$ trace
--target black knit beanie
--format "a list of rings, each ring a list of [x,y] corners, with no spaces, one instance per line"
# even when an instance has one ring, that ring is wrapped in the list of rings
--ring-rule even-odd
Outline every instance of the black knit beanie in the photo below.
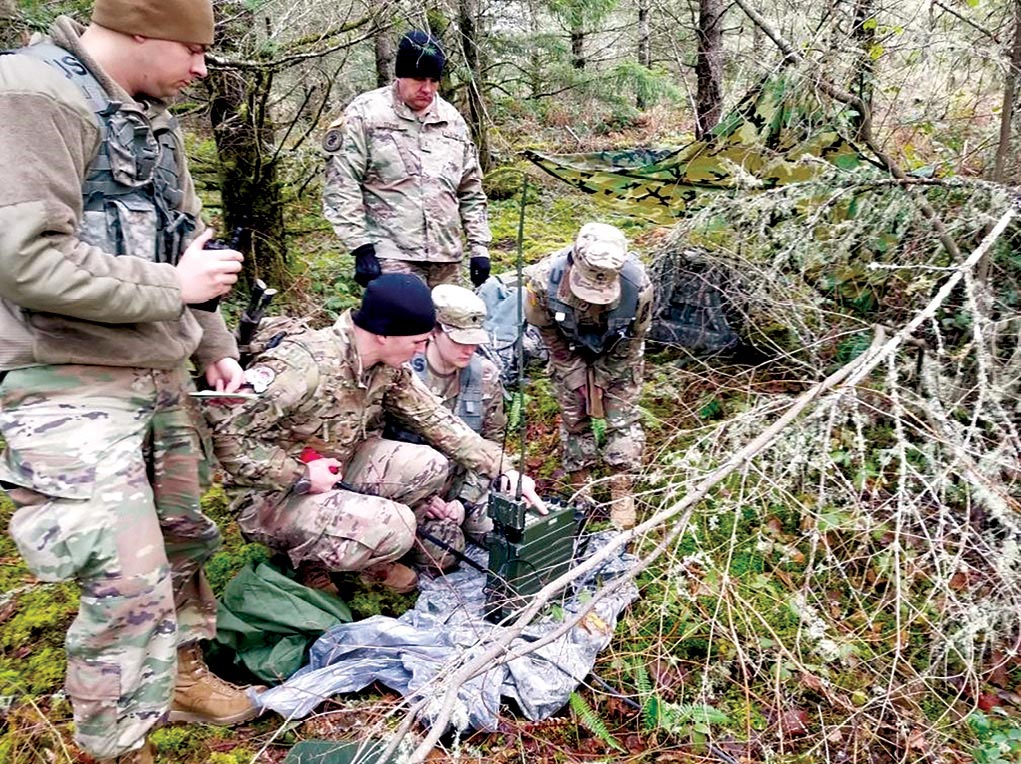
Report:
[[[352,316],[355,325],[373,334],[384,336],[409,336],[429,333],[435,327],[435,310],[429,289],[422,280],[409,274],[383,274],[369,283],[364,292],[360,309]]]
[[[440,80],[445,63],[445,56],[439,42],[425,31],[414,30],[405,34],[400,40],[395,62],[395,77],[400,78],[429,79]]]

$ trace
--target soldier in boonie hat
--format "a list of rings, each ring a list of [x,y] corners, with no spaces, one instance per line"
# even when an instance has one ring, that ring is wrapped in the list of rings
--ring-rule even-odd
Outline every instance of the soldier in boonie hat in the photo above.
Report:
[[[579,505],[594,507],[591,470],[602,465],[609,478],[610,500],[608,506],[611,522],[620,529],[633,527],[636,521],[632,481],[641,468],[645,438],[638,403],[642,388],[644,341],[652,317],[653,286],[638,256],[628,251],[626,238],[620,230],[605,223],[588,223],[582,226],[573,243],[551,254],[529,269],[525,319],[537,328],[549,350],[553,392],[560,407],[563,464],[574,499]],[[603,437],[597,442],[592,424],[596,418],[604,421]]]
[[[619,275],[628,255],[627,242],[623,233],[613,226],[601,223],[588,223],[581,228],[574,244],[572,256],[572,265],[568,280],[570,291],[577,297],[591,304],[602,305],[617,301],[621,291]]]
[[[436,312],[436,321],[444,333],[454,342],[467,345],[483,345],[489,343],[489,336],[483,325],[487,316],[486,305],[482,299],[468,289],[454,285],[444,284],[432,289],[432,299]]]

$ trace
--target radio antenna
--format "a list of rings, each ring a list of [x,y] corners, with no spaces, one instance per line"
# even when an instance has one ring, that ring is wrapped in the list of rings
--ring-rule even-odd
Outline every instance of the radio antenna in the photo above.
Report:
[[[517,283],[517,321],[518,333],[515,350],[516,356],[517,374],[516,395],[520,396],[519,442],[520,446],[518,478],[518,484],[515,490],[515,499],[520,501],[522,494],[522,484],[524,472],[525,458],[526,414],[524,403],[524,336],[525,332],[523,300],[525,291],[523,280],[523,249],[524,225],[528,185],[528,174],[522,173],[522,180],[517,237],[516,269]]]

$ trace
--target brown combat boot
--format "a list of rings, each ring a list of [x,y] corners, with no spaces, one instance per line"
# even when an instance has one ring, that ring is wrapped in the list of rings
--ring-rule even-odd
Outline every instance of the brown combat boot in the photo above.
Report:
[[[571,502],[588,513],[593,508],[595,503],[591,491],[591,476],[589,468],[584,468],[579,470],[567,473],[569,483],[572,493]]]
[[[610,478],[610,521],[617,529],[624,530],[633,528],[636,522],[636,513],[632,489],[633,485],[630,476],[617,474]]]
[[[249,699],[246,690],[222,679],[211,673],[204,661],[198,643],[178,648],[178,667],[174,694],[169,717],[171,722],[190,722],[229,726],[252,719],[260,713],[260,709]]]
[[[105,760],[111,764],[153,764],[154,760],[154,756],[151,742],[145,741],[142,747],[121,755],[113,759]]]
[[[418,582],[418,577],[414,570],[400,563],[380,563],[363,570],[360,577],[367,585],[379,584],[390,589],[399,594],[406,594],[416,590]]]
[[[297,568],[295,579],[297,583],[307,587],[339,598],[340,594],[339,589],[333,581],[330,571],[324,564],[314,561],[303,561]]]

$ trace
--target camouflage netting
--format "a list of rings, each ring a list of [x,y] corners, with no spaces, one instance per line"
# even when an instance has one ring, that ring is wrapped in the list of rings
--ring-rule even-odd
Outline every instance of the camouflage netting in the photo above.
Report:
[[[666,225],[714,201],[721,193],[750,188],[767,189],[808,181],[834,167],[846,170],[878,166],[843,134],[841,113],[795,76],[771,78],[747,96],[703,139],[679,148],[650,149],[642,148],[579,154],[549,155],[527,150],[524,155],[548,173],[597,198],[612,201],[616,209]]]

